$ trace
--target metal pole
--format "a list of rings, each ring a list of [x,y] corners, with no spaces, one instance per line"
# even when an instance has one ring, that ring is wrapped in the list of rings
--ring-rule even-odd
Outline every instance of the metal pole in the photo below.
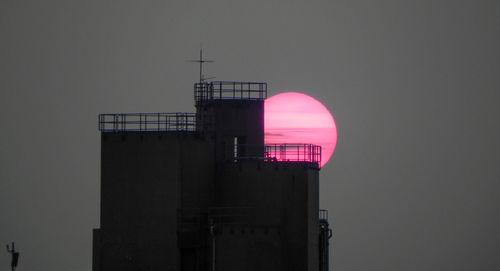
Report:
[[[202,72],[202,66],[203,62],[202,51],[201,44],[200,46],[200,52],[199,67],[200,65],[199,69],[200,85],[203,81]]]
[[[216,253],[215,248],[216,250],[215,230],[215,225],[213,219],[211,219],[210,222],[210,234],[212,238],[212,271],[215,271],[216,263]]]

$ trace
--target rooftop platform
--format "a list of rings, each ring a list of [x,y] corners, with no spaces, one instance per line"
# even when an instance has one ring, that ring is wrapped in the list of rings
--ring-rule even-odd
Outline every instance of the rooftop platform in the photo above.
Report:
[[[263,160],[267,162],[296,163],[309,163],[318,168],[321,163],[321,156],[322,150],[321,146],[312,144],[292,143],[293,144],[288,143],[284,144],[266,144],[263,146],[243,144],[234,145],[232,160],[236,162],[247,160]]]
[[[218,100],[265,100],[267,97],[267,83],[257,82],[244,82],[222,81],[209,82],[195,83],[194,88],[194,97],[196,105],[207,101]]]
[[[102,132],[121,132],[125,131],[130,132],[154,132],[177,131],[192,132],[196,131],[196,113],[178,113],[127,113],[105,114],[99,114],[99,130]]]
[[[322,149],[321,146],[310,144],[302,144],[299,143],[295,144],[266,144],[264,154],[265,159],[270,160],[281,162],[309,162],[314,163],[321,164],[321,153]]]

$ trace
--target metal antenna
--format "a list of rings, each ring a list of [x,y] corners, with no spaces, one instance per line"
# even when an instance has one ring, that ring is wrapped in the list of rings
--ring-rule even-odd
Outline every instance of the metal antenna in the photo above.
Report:
[[[199,59],[197,60],[192,60],[189,62],[195,62],[199,63],[199,71],[200,83],[202,83],[207,79],[216,78],[214,77],[207,78],[203,76],[203,71],[202,73],[203,67],[203,63],[210,63],[215,62],[211,60],[207,60],[203,59],[202,45],[200,43],[200,50]]]
[[[9,254],[10,252],[12,256],[11,265],[11,270],[14,271],[17,266],[18,262],[19,254],[19,252],[15,251],[15,245],[13,241],[11,246],[10,248],[8,243],[7,246],[7,251]]]

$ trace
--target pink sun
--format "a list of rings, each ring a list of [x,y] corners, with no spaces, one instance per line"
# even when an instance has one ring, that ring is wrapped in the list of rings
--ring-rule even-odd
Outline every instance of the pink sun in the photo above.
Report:
[[[265,144],[280,144],[291,143],[312,144],[322,146],[321,162],[320,167],[323,167],[330,159],[334,151],[337,140],[337,129],[333,117],[329,111],[322,103],[307,95],[295,92],[286,92],[271,97],[265,100],[265,112],[264,116],[265,138]]]

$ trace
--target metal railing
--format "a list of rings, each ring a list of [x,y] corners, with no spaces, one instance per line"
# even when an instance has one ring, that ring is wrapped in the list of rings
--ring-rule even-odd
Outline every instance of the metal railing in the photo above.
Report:
[[[196,114],[192,113],[120,113],[118,114],[99,114],[99,129],[101,132],[138,131],[145,131],[149,132],[158,131],[196,131]]]
[[[306,162],[317,163],[319,166],[321,162],[321,146],[310,144],[273,144],[263,145],[241,144],[231,145],[231,149],[225,150],[232,153],[231,160],[236,161],[244,160],[261,159],[265,160],[267,162]]]
[[[212,100],[233,100],[237,99],[242,100],[263,100],[267,98],[267,83],[257,82],[242,82],[220,81],[195,83],[194,88],[194,96],[196,104],[197,104],[203,101]]]
[[[328,210],[324,209],[320,209],[319,212],[319,219],[322,220],[328,220]]]
[[[310,144],[273,144],[271,145],[265,145],[264,154],[264,158],[270,160],[282,161],[299,162],[311,162],[321,164],[321,146]]]

